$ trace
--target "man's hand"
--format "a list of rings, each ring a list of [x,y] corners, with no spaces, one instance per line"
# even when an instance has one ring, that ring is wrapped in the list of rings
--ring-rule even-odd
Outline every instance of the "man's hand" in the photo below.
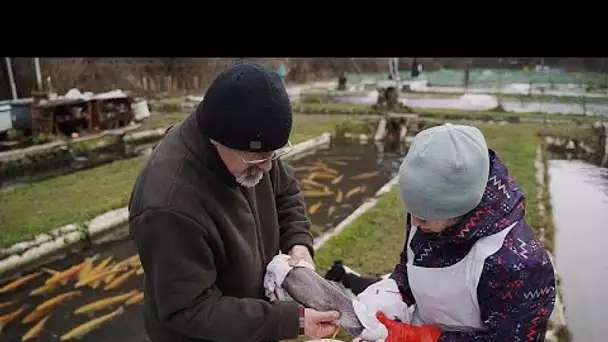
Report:
[[[321,312],[311,309],[306,308],[304,312],[304,332],[305,336],[311,339],[320,339],[331,335],[336,332],[339,326],[338,324],[339,313],[335,311]]]
[[[307,247],[302,245],[296,245],[294,246],[293,246],[289,253],[290,258],[289,262],[290,266],[294,266],[297,265],[300,260],[303,260],[309,263],[314,266],[314,262]]]

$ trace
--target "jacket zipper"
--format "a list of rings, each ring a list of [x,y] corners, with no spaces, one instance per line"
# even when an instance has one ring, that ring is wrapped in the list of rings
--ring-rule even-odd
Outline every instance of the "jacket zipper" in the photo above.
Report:
[[[263,246],[263,241],[261,238],[261,232],[259,219],[249,192],[247,189],[241,188],[241,192],[242,191],[247,201],[252,215],[254,219],[255,227],[255,231],[259,256],[261,265],[261,279],[264,279],[265,272],[264,265],[266,258]],[[264,291],[262,291],[262,296],[264,296]]]

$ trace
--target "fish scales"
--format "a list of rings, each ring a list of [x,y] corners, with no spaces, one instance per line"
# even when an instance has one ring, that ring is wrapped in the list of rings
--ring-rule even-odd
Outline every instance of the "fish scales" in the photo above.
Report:
[[[364,328],[358,319],[353,309],[351,297],[342,289],[323,278],[310,268],[302,267],[294,267],[288,274],[283,282],[282,286],[293,299],[306,307],[321,311],[329,311],[334,310],[340,312],[340,317],[338,321],[345,331],[353,337],[359,337]]]

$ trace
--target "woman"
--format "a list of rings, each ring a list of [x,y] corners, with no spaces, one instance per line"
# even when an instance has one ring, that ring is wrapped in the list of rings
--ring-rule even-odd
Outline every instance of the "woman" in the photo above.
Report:
[[[543,341],[555,299],[555,280],[554,269],[547,253],[525,221],[525,200],[523,192],[509,175],[506,167],[495,152],[488,148],[483,134],[476,127],[448,124],[427,129],[416,136],[399,170],[399,183],[402,199],[407,210],[407,237],[401,259],[388,280],[382,280],[387,288],[397,285],[406,305],[415,305],[411,325],[388,320],[382,316],[380,320],[388,330],[388,341],[400,341],[396,336],[405,330],[421,330],[420,325],[433,325],[442,330],[437,341]],[[383,311],[378,302],[365,295],[366,289],[360,296],[368,310]],[[365,331],[362,335],[367,341],[387,337]]]

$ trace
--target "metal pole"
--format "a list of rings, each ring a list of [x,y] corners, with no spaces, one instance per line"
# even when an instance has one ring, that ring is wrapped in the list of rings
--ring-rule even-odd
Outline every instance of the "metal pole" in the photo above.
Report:
[[[499,67],[498,76],[498,105],[501,106],[502,106],[502,92],[503,84],[502,80],[503,68],[503,62],[502,58],[498,58]]]
[[[399,68],[398,64],[399,60],[399,58],[394,58],[394,69],[397,92],[399,95],[401,87],[401,82]]]
[[[601,61],[600,72],[600,73],[604,73],[604,69],[605,57],[602,57]],[[608,73],[606,73],[604,79],[604,86],[608,85]]]
[[[5,57],[5,62],[7,70],[7,72],[11,88],[13,99],[17,100],[17,93],[15,81],[13,73],[12,65],[11,61],[9,57]]]
[[[36,75],[36,79],[38,88],[38,90],[42,90],[42,79],[40,65],[40,61],[38,57],[35,57],[34,59],[34,63]]]

